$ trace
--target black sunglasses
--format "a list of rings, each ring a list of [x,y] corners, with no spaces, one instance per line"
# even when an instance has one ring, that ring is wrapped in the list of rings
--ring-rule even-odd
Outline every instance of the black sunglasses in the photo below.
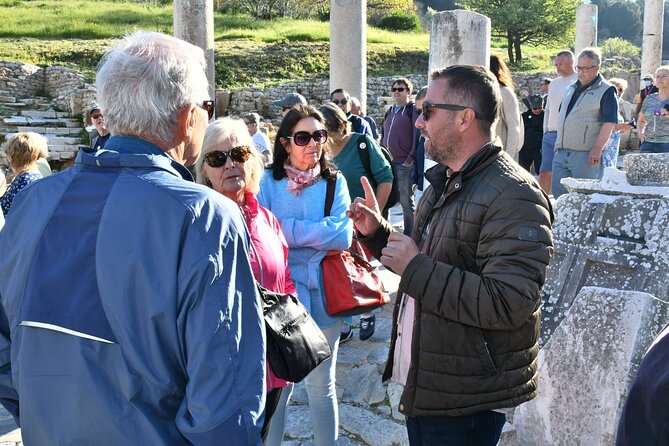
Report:
[[[405,91],[405,87],[392,87],[391,90],[393,92],[401,92]]]
[[[201,103],[197,104],[200,107],[205,110],[208,114],[208,118],[210,119],[214,116],[215,106],[215,101],[213,100],[206,100]]]
[[[470,107],[466,106],[451,104],[436,104],[424,102],[421,108],[422,116],[423,120],[426,121],[429,119],[430,113],[430,108],[437,108],[449,110],[454,111],[459,111],[467,109],[472,109],[474,112],[476,119],[481,119],[480,115]]]
[[[340,100],[334,99],[331,101],[335,104],[340,105],[338,104],[345,105],[347,102],[348,104],[348,99],[342,99]]]
[[[233,162],[240,163],[246,162],[250,156],[250,147],[246,146],[238,146],[226,152],[222,151],[214,151],[210,152],[205,155],[205,161],[210,167],[215,168],[222,167],[226,163],[228,156],[230,157]]]
[[[307,146],[312,138],[317,144],[322,144],[327,141],[328,133],[326,129],[321,129],[317,130],[311,134],[305,131],[299,131],[295,133],[292,137],[286,137],[289,139],[293,139],[293,142],[298,146]]]

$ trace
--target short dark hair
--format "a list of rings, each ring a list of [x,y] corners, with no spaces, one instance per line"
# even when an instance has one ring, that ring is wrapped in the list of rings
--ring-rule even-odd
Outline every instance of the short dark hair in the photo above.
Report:
[[[408,89],[408,93],[411,94],[413,90],[413,85],[411,81],[407,78],[403,77],[402,77],[395,79],[391,84],[391,86],[397,84],[402,84]]]
[[[285,115],[277,132],[274,145],[273,162],[270,168],[275,180],[282,180],[286,175],[284,164],[289,157],[289,155],[281,140],[291,136],[296,125],[303,119],[309,117],[313,118],[325,127],[325,121],[323,116],[315,107],[308,105],[296,104]],[[325,179],[336,180],[337,169],[332,165],[326,156],[326,150],[323,150],[319,163],[321,168],[321,174]]]
[[[548,85],[552,82],[552,79],[545,77],[541,79],[540,83],[542,83]]]
[[[415,97],[415,101],[418,101],[422,99],[426,96],[428,87],[427,86],[423,86],[417,93]]]
[[[486,131],[490,132],[497,117],[499,107],[501,103],[500,89],[499,84],[492,72],[483,66],[475,65],[455,65],[432,72],[431,80],[443,79],[447,80],[450,99],[462,105],[472,108],[478,115],[477,119],[484,122],[488,127]]]
[[[333,90],[330,95],[330,100],[332,100],[334,95],[334,94],[339,93],[343,94],[348,100],[350,98],[350,94],[345,90],[341,88],[339,88],[334,90]]]

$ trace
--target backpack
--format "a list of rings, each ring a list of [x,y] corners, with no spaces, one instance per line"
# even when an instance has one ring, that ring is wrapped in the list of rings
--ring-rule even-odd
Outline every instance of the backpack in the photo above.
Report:
[[[387,148],[379,145],[381,152],[390,165],[393,176],[392,187],[386,204],[383,210],[385,212],[399,202],[399,188],[397,172],[394,165],[392,156]],[[370,152],[367,148],[366,135],[362,134],[358,137],[358,152],[362,163],[366,173],[366,177],[369,179],[370,183],[375,190],[378,185],[373,176],[371,169]]]

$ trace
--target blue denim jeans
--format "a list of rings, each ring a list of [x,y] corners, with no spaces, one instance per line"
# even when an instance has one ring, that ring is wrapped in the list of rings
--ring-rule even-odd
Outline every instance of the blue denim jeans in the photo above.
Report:
[[[564,150],[557,150],[553,160],[552,175],[552,183],[551,188],[553,196],[557,198],[561,195],[567,192],[565,188],[560,182],[561,179],[569,177],[584,179],[601,179],[603,174],[603,165],[601,162],[595,167],[591,167],[588,161],[589,151],[584,151]]]
[[[430,416],[408,417],[406,421],[410,446],[432,446],[437,445],[460,446],[497,446],[506,418],[502,412],[486,411],[469,415],[453,417],[445,416]]]
[[[339,321],[333,325],[322,330],[331,348],[332,356],[317,367],[305,378],[311,421],[315,444],[321,446],[335,446],[338,436],[338,426],[339,422],[337,398],[335,384],[335,375],[337,355],[341,330],[341,325]]]
[[[669,153],[669,143],[664,143],[644,141],[639,148],[642,153]]]
[[[551,131],[543,133],[542,144],[542,158],[540,169],[540,173],[552,172],[552,166],[554,155],[554,149],[557,137],[557,131]]]
[[[404,228],[404,234],[410,235],[413,227],[415,206],[414,199],[414,194],[412,189],[413,181],[413,172],[414,166],[406,167],[399,163],[394,163],[398,178],[398,183],[400,195],[400,203],[402,207]]]

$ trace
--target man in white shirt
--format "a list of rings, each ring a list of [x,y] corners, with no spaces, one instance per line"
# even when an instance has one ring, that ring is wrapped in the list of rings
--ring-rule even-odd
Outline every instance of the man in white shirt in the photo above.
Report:
[[[263,132],[259,130],[259,123],[261,119],[258,113],[251,113],[246,115],[243,119],[258,151],[261,155],[265,164],[267,165],[271,163],[272,159],[272,150],[271,143],[267,135]]]
[[[570,51],[562,51],[557,54],[555,61],[556,70],[559,76],[550,83],[545,107],[544,124],[544,132],[542,142],[542,162],[540,167],[539,182],[543,190],[548,194],[551,192],[552,170],[552,166],[554,155],[554,149],[557,136],[558,120],[559,107],[566,93],[568,86],[577,80],[577,74],[574,68],[574,54]]]

